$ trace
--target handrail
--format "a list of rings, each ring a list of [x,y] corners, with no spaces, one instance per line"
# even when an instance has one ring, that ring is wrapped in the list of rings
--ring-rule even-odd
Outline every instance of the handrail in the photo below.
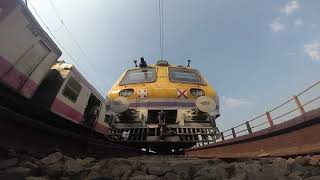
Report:
[[[311,89],[316,86],[320,84],[320,81],[318,81],[318,82],[312,85],[298,94],[296,95],[299,96],[303,94]]]
[[[268,111],[265,112],[267,113],[262,114],[243,123],[221,132],[219,137],[218,138],[214,138],[210,141],[207,142],[210,143],[214,143],[237,137],[239,137],[238,134],[247,131],[249,134],[255,132],[262,130],[263,129],[259,129],[255,131],[252,130],[256,128],[267,124],[271,127],[276,126],[274,122],[298,110],[300,110],[300,115],[304,114],[306,112],[305,111],[304,107],[314,102],[315,101],[320,99],[320,96],[315,98],[308,101],[303,104],[300,103],[299,97],[316,86],[320,84],[320,81],[319,81],[305,89],[304,90],[283,103]],[[295,101],[296,107],[293,109],[289,111],[272,118],[271,114],[269,114],[293,101]],[[262,117],[266,117],[264,122],[261,123],[253,126],[249,124],[253,122]],[[236,132],[236,128],[242,127],[240,126],[245,126],[245,128],[243,129],[239,129]],[[205,144],[198,144],[198,146],[202,146]],[[226,132],[230,132],[227,135]],[[240,135],[241,136],[244,134]],[[230,137],[232,138],[227,138]]]
[[[278,106],[274,108],[267,112],[272,112],[282,107],[287,104],[293,100],[293,98],[290,99]]]

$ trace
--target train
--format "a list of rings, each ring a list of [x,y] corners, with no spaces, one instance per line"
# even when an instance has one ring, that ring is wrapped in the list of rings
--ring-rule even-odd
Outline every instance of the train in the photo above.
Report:
[[[173,149],[186,148],[194,145],[198,142],[203,141],[214,140],[219,133],[218,129],[215,122],[216,118],[220,116],[219,109],[219,97],[216,91],[202,75],[199,71],[191,67],[189,60],[187,66],[169,64],[167,60],[158,60],[155,64],[147,65],[145,59],[141,58],[140,64],[135,60],[135,67],[124,72],[108,93],[107,97],[110,108],[108,119],[109,124],[118,131],[125,132],[124,137],[116,137],[116,139],[125,139],[128,144],[135,145],[141,144],[152,149],[156,149],[160,151]],[[125,137],[128,133],[130,137]]]
[[[65,120],[72,122],[75,126],[78,125],[91,129],[103,135],[108,133],[109,129],[109,125],[105,120],[107,110],[104,97],[91,85],[77,69],[76,67],[63,61],[57,61],[62,54],[61,50],[42,28],[29,10],[25,3],[19,0],[6,0],[0,2],[0,81],[1,87],[7,88],[33,103],[36,107],[31,111],[35,111],[42,108],[60,117]],[[1,92],[1,100],[8,99],[10,93]],[[25,105],[24,109],[31,108]]]
[[[191,147],[200,142],[207,142],[216,138],[219,132],[215,122],[219,115],[219,97],[217,93],[205,78],[198,71],[190,66],[190,60],[187,66],[174,65],[165,60],[160,60],[149,66],[142,57],[139,65],[135,61],[135,67],[124,72],[109,91],[107,96],[103,97],[86,79],[75,66],[60,60],[62,52],[57,45],[43,29],[29,10],[26,4],[20,0],[5,0],[0,2],[0,91],[1,105],[7,105],[25,112],[29,109],[28,115],[35,116],[41,119],[48,118],[47,122],[52,123],[69,122],[67,130],[79,127],[93,131],[108,141],[143,148],[151,149],[161,152]]]

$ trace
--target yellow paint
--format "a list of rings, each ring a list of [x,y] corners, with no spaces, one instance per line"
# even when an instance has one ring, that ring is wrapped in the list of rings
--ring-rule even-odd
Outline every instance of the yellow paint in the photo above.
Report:
[[[144,83],[125,85],[119,85],[126,72],[122,75],[108,93],[108,99],[113,100],[119,96],[119,92],[124,89],[134,89],[134,94],[127,99],[134,99],[138,98],[137,92],[140,90],[146,89],[148,94],[148,99],[177,99],[177,89],[182,90],[187,90],[187,99],[196,99],[197,97],[192,96],[190,92],[190,88],[195,88],[204,90],[206,96],[213,98],[216,96],[216,92],[210,84],[202,77],[206,85],[202,85],[189,83],[178,83],[170,82],[168,72],[168,66],[160,66],[150,65],[147,67],[156,67],[156,71],[157,75],[156,81],[151,83]],[[170,65],[170,67],[176,67],[178,66]]]

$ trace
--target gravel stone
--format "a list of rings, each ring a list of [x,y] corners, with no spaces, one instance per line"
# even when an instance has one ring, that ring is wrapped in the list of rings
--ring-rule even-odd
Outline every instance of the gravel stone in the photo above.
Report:
[[[291,158],[290,157],[287,161],[288,164],[293,164],[295,161],[295,159]]]
[[[303,174],[303,172],[299,171],[295,171],[291,173],[288,175],[292,177],[293,176],[302,176]]]
[[[42,163],[46,165],[55,163],[59,161],[63,158],[63,154],[59,152],[57,152],[52,154],[51,154],[48,156],[40,160]]]
[[[211,180],[214,179],[208,176],[197,176],[199,177],[195,177],[194,180]]]
[[[10,175],[25,177],[31,175],[32,171],[30,168],[18,167],[14,167],[7,169],[5,172]]]
[[[162,177],[159,179],[164,180],[173,180],[178,179],[178,176],[175,174],[170,172],[168,173],[167,173]]]
[[[295,162],[301,165],[306,165],[308,162],[309,161],[307,157],[305,157],[299,156],[295,158]]]
[[[25,154],[18,153],[16,157],[7,156],[5,161],[0,161],[0,165],[3,167],[0,171],[0,179],[16,179],[39,180],[59,179],[64,180],[75,180],[79,179],[84,180],[176,180],[265,180],[320,180],[320,173],[319,156],[301,156],[287,159],[281,158],[240,159],[229,162],[218,159],[211,159],[189,158],[182,156],[148,156],[124,158],[106,159],[97,159],[90,157],[79,158],[66,156],[58,152],[49,155],[39,161],[29,153]]]
[[[89,157],[86,158],[82,160],[86,161],[84,162],[91,163],[95,161],[95,158]]]
[[[135,176],[130,178],[130,180],[160,180],[160,178],[156,176],[152,175],[138,175],[140,176]]]
[[[132,176],[146,175],[146,173],[142,171],[141,171],[137,170],[139,171],[134,171],[133,175]]]
[[[304,179],[306,180],[320,180],[320,176],[313,176],[311,177]]]
[[[5,161],[0,161],[0,169],[3,169],[14,166],[18,164],[18,159],[16,158],[10,158],[12,159],[3,160]]]
[[[26,180],[50,180],[46,177],[40,177],[28,176],[30,177],[26,177]]]
[[[300,164],[294,163],[291,167],[291,172],[297,172],[295,173],[300,172],[301,174],[305,174],[306,172],[306,168]]]
[[[21,163],[21,166],[32,169],[37,169],[40,167],[36,164],[31,162],[26,161],[28,162]]]
[[[245,173],[242,173],[238,174],[230,179],[231,180],[246,180],[247,178],[247,174]]]
[[[46,173],[51,177],[56,177],[56,178],[61,176],[63,175],[64,165],[63,163],[56,163],[48,165],[46,169]]]
[[[131,175],[133,174],[132,170],[128,170],[122,175],[121,180],[126,180],[130,179]]]
[[[319,159],[315,157],[311,157],[309,161],[309,164],[313,166],[320,164],[319,163]]]
[[[119,166],[113,167],[113,168],[110,173],[112,177],[120,177],[126,172],[129,170],[131,170],[131,166],[129,165],[125,165],[127,164]]]
[[[64,170],[67,175],[75,175],[79,173],[84,170],[84,167],[87,163],[80,159],[75,159],[77,160],[72,159],[74,160],[70,160],[66,161]]]
[[[147,170],[150,175],[162,176],[163,175],[167,173],[168,172],[172,171],[172,168],[171,168],[167,166],[163,167],[164,166],[151,166],[150,168],[149,166]]]

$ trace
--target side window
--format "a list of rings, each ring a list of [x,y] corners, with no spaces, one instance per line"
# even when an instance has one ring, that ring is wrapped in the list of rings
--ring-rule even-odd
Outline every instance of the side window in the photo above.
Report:
[[[81,90],[82,86],[72,77],[70,77],[62,93],[63,95],[71,101],[74,102],[76,102]]]

